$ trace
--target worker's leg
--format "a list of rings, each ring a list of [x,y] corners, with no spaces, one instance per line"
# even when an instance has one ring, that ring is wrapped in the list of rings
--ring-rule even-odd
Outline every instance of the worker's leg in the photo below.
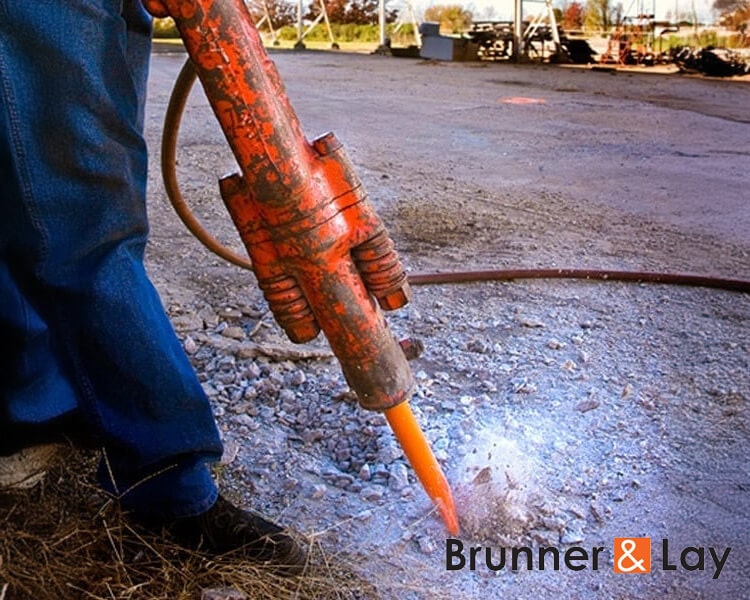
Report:
[[[31,2],[0,0],[0,175],[3,187],[0,208],[0,258],[4,262],[0,290],[7,314],[0,314],[0,336],[15,330],[16,340],[2,351],[27,368],[25,385],[44,385],[60,391],[44,398],[48,405],[28,405],[18,381],[3,390],[0,428],[22,419],[50,417],[70,409],[74,400],[85,421],[104,439],[109,469],[116,480],[110,486],[123,496],[123,503],[142,511],[179,515],[203,512],[217,497],[204,461],[220,456],[221,446],[210,407],[144,269],[143,255],[147,232],[145,194],[147,158],[142,128],[150,24],[138,1],[118,1],[38,0]],[[157,478],[144,478],[166,468]]]

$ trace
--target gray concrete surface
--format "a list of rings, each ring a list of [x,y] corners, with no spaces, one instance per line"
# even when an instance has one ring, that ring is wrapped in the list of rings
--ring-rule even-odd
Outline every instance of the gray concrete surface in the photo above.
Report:
[[[251,503],[296,525],[334,554],[343,554],[389,598],[747,598],[750,563],[750,471],[747,465],[750,431],[750,300],[747,295],[705,290],[576,282],[513,283],[415,289],[414,306],[391,320],[398,333],[418,333],[429,349],[415,365],[421,388],[414,403],[461,499],[463,541],[468,545],[551,545],[564,551],[572,546],[605,547],[599,571],[446,571],[444,531],[417,485],[402,493],[386,486],[378,500],[364,500],[357,491],[332,484],[320,474],[344,469],[325,442],[348,437],[353,449],[364,443],[356,411],[336,404],[336,364],[302,363],[308,382],[293,393],[310,420],[296,429],[276,423],[273,414],[254,416],[259,428],[251,434],[233,420],[229,391],[212,395],[224,434],[238,451],[230,478]],[[346,54],[277,52],[273,55],[308,136],[332,129],[345,144],[410,271],[549,266],[684,271],[750,279],[750,177],[750,84],[693,78],[505,64],[458,64]],[[214,357],[222,351],[208,332],[183,325],[206,307],[258,305],[253,277],[209,256],[185,231],[168,208],[154,160],[151,189],[152,235],[148,267],[183,335]],[[234,237],[215,188],[215,178],[232,164],[204,102],[197,93],[182,129],[179,174],[198,216],[227,244]],[[664,570],[656,557],[663,538],[671,540],[673,562],[685,546],[732,548],[721,576],[713,580],[710,571]],[[147,134],[155,156],[165,102],[182,56],[158,55],[153,62]],[[652,536],[655,566],[651,576],[613,574],[613,537]],[[484,465],[521,482],[518,494],[494,484],[476,489],[473,478]],[[300,444],[297,440],[309,429],[322,431],[323,441]],[[209,360],[195,365],[208,382],[214,377]],[[499,518],[510,505],[522,516],[515,522]],[[332,414],[355,426],[343,437]],[[256,477],[258,462],[269,472]]]

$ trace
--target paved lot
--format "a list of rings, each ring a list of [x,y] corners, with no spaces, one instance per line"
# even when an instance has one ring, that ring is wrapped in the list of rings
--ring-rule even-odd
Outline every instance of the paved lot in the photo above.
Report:
[[[222,422],[227,439],[238,442],[237,478],[274,449],[284,453],[277,480],[253,476],[248,502],[284,506],[283,517],[308,532],[328,531],[319,538],[324,546],[359,558],[359,569],[377,582],[385,597],[652,597],[687,598],[746,597],[750,554],[749,438],[750,302],[747,295],[693,289],[572,282],[539,282],[416,289],[414,307],[394,321],[395,330],[420,334],[429,350],[416,366],[423,389],[415,402],[464,502],[465,544],[606,547],[599,570],[446,572],[444,534],[418,487],[403,498],[389,487],[378,502],[363,500],[359,492],[330,485],[320,474],[328,468],[343,469],[323,442],[298,449],[270,419],[248,438],[228,416]],[[346,146],[410,271],[527,267],[569,267],[692,272],[750,279],[750,83],[540,66],[442,63],[361,55],[279,52],[273,54],[306,133],[311,136],[333,129]],[[241,305],[257,301],[253,277],[207,254],[182,228],[166,204],[155,159],[152,176],[150,269],[172,315],[198,313],[202,306]],[[182,129],[179,173],[187,195],[208,227],[228,243],[234,238],[215,189],[215,178],[232,165],[208,109],[197,94]],[[496,473],[523,479],[523,492],[510,499],[525,517],[514,537],[493,514],[476,511],[509,491],[490,484],[479,499],[470,484],[482,462],[470,459],[490,446],[506,455]],[[653,537],[655,573],[642,577],[612,574],[612,543],[615,536]],[[156,156],[161,119],[181,55],[154,56],[148,122],[149,140]],[[663,570],[662,538],[673,541],[667,560],[679,563],[682,547],[732,548],[720,577],[714,580],[709,550],[704,550],[705,571]],[[326,403],[320,364],[304,364],[309,390]],[[697,565],[700,553],[690,551],[686,564]]]

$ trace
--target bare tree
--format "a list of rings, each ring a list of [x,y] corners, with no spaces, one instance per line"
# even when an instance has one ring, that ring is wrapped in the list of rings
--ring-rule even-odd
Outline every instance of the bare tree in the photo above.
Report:
[[[460,5],[435,5],[425,9],[424,20],[427,21],[439,22],[441,30],[448,33],[457,33],[467,30],[471,25],[473,18],[472,13],[464,8]]]
[[[329,19],[332,23],[343,24],[356,24],[363,25],[377,23],[378,19],[378,0],[326,0],[325,4]],[[312,20],[316,18],[320,13],[320,5],[317,1],[311,3],[305,18]],[[386,23],[392,23],[397,18],[397,10],[386,9]]]
[[[601,30],[605,31],[618,24],[621,18],[623,9],[621,3],[614,5],[611,0],[588,0],[585,9],[584,23],[588,29]]]
[[[252,0],[247,3],[250,11],[256,23],[265,16],[265,9],[267,9],[273,28],[277,29],[287,25],[293,25],[296,21],[296,4],[288,0]]]
[[[722,23],[742,33],[744,41],[750,27],[750,0],[714,0],[713,7],[719,14]]]

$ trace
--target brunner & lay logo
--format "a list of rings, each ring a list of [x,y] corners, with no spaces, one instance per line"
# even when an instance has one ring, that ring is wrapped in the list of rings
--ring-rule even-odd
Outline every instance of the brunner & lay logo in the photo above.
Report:
[[[479,546],[466,547],[462,541],[449,537],[446,541],[445,565],[447,570],[468,570],[473,571],[485,568],[491,571],[509,570],[559,570],[563,567],[568,570],[579,571],[588,569],[598,571],[603,562],[600,557],[605,551],[604,545],[588,548],[573,546],[563,550],[551,546],[498,548]],[[649,574],[654,567],[665,571],[708,571],[714,580],[719,578],[730,554],[732,547],[726,547],[720,552],[712,546],[685,546],[680,549],[670,548],[670,542],[668,538],[661,539],[661,556],[652,561],[652,540],[648,537],[614,537],[612,560],[615,574]]]

